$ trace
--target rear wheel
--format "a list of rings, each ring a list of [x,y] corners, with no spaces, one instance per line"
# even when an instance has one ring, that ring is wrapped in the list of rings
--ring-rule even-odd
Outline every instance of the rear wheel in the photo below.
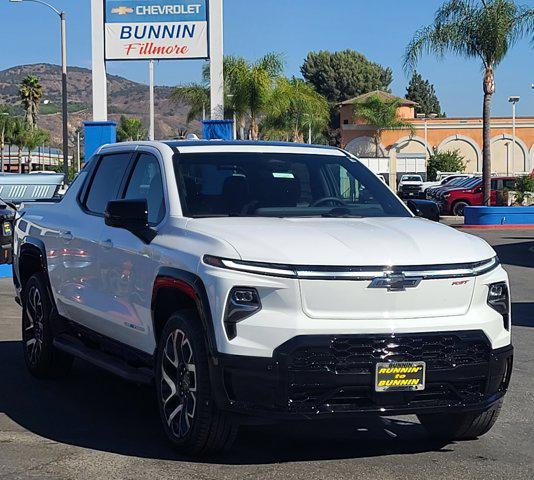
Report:
[[[453,205],[452,210],[453,215],[458,216],[463,216],[465,207],[469,205],[467,202],[463,201],[458,201]]]
[[[197,455],[217,452],[230,447],[236,435],[237,427],[233,421],[214,404],[211,393],[207,352],[203,329],[198,318],[194,313],[181,311],[172,315],[167,322],[159,339],[156,370],[156,387],[160,414],[164,429],[168,437],[175,447],[184,453]]]
[[[418,415],[418,419],[430,435],[436,438],[450,440],[465,440],[474,439],[487,433],[494,425],[499,415],[502,404],[502,400],[489,409],[483,412],[452,414],[438,414]]]
[[[35,376],[39,378],[57,378],[65,375],[70,371],[73,361],[72,357],[56,349],[53,345],[53,337],[52,324],[55,313],[43,273],[36,273],[26,283],[22,296],[22,334],[24,357],[28,370]]]

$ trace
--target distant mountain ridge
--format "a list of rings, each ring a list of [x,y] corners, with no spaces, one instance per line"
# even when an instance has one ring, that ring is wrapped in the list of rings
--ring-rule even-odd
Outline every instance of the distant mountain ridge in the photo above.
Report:
[[[53,144],[61,144],[61,68],[57,65],[41,63],[40,64],[22,65],[0,71],[0,104],[15,106],[20,104],[18,90],[23,77],[32,74],[37,76],[43,88],[43,100],[48,100],[48,104],[41,105],[38,121],[39,126],[50,131]],[[147,85],[135,82],[119,76],[108,74],[108,110],[110,120],[118,120],[121,115],[140,117],[144,125],[148,129],[149,90]],[[186,123],[188,105],[174,103],[170,98],[172,87],[157,86],[155,90],[155,108],[156,116],[155,127],[156,138],[172,138],[181,130],[186,129],[190,132],[198,133],[201,129],[199,122]],[[92,85],[91,70],[80,67],[69,67],[68,99],[69,103],[69,131],[73,139],[75,129],[84,121],[91,120],[92,106],[92,98],[91,91]]]

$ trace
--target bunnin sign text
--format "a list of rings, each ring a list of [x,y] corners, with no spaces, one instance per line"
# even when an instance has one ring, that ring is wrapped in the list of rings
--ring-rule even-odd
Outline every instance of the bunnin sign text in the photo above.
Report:
[[[105,52],[106,60],[132,60],[209,58],[208,46],[209,42],[208,21],[208,0],[105,0]]]

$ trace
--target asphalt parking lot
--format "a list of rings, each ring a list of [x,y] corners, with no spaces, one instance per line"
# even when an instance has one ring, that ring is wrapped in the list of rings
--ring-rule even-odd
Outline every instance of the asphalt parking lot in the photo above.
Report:
[[[430,441],[415,418],[389,419],[372,418],[339,425],[285,425],[242,429],[232,452],[200,462],[180,457],[168,445],[160,428],[155,401],[150,389],[125,383],[93,367],[77,362],[72,375],[63,381],[36,381],[25,371],[21,351],[19,325],[20,310],[13,300],[10,280],[0,280],[0,478],[21,479],[244,479],[304,478],[309,479],[445,479],[533,479],[534,473],[534,230],[470,231],[483,237],[494,246],[511,277],[513,298],[514,341],[516,350],[514,375],[500,420],[490,433],[477,441],[445,444]]]

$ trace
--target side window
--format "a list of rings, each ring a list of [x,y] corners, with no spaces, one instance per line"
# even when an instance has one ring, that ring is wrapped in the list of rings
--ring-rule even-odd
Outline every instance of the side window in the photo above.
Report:
[[[134,168],[127,186],[124,199],[146,199],[148,204],[148,216],[150,224],[157,224],[162,221],[165,214],[165,207],[163,187],[161,171],[157,158],[151,154],[141,153]]]
[[[115,199],[118,193],[119,187],[129,162],[132,153],[123,153],[104,155],[100,160],[86,195],[85,206],[92,213],[103,214],[109,201]]]
[[[515,187],[515,183],[516,183],[514,179],[508,179],[504,180],[504,189],[513,190]]]

